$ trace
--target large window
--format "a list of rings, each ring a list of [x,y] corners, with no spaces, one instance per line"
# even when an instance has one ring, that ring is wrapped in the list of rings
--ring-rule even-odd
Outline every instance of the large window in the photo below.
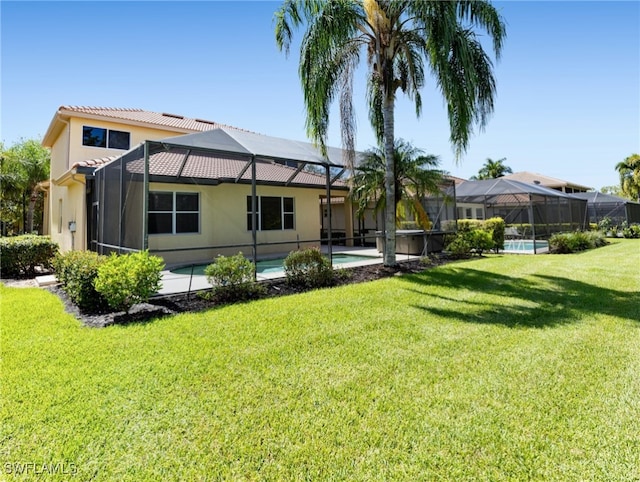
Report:
[[[295,219],[294,204],[294,198],[288,197],[261,196],[256,199],[257,203],[257,210],[256,215],[258,222],[257,230],[291,230],[295,228],[294,217]],[[247,229],[252,231],[252,200],[251,196],[247,196]]]
[[[149,193],[148,214],[148,234],[168,234],[197,233],[200,231],[199,226],[199,193],[187,193],[154,191]]]
[[[83,126],[83,133],[82,144],[86,146],[127,150],[130,148],[130,133],[128,132],[108,129],[88,126]]]

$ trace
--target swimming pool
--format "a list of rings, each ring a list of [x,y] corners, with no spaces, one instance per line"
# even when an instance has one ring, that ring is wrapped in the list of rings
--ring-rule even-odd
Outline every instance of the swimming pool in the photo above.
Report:
[[[256,270],[257,274],[269,274],[283,272],[284,270],[284,262],[285,258],[278,258],[274,259],[260,260],[257,263]],[[333,264],[336,265],[366,261],[376,260],[381,259],[372,256],[368,256],[342,253],[333,254]],[[191,275],[193,270],[193,275],[205,275],[204,271],[208,264],[183,267],[171,270],[172,273],[177,274],[182,274]]]
[[[534,240],[505,240],[503,252],[523,253],[532,254],[534,253]],[[536,240],[535,243],[535,248],[536,252],[547,252],[549,247],[548,241]]]

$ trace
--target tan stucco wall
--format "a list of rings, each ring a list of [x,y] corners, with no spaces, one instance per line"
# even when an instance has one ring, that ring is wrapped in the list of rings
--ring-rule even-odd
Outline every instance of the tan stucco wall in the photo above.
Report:
[[[245,244],[252,244],[252,233],[247,228],[246,196],[251,195],[251,187],[247,185],[225,184],[216,186],[150,183],[150,191],[200,192],[200,226],[201,232],[197,234],[149,235],[149,247],[150,251],[180,248],[189,248]],[[278,196],[294,198],[295,230],[267,231],[257,231],[257,243],[278,242],[291,242],[283,245],[264,246],[258,248],[258,257],[288,252],[299,247],[318,246],[318,242],[310,241],[320,238],[320,219],[318,215],[318,205],[322,190],[318,189],[288,188],[271,186],[257,186],[257,196]],[[209,261],[219,254],[231,255],[241,251],[248,257],[252,254],[252,246],[217,249],[165,252],[159,252],[167,264],[171,265]]]
[[[146,140],[155,140],[180,135],[173,131],[136,126],[125,125],[115,122],[102,121],[90,119],[72,118],[70,124],[69,158],[67,168],[68,170],[73,163],[85,160],[113,156],[118,156],[124,154],[127,150],[105,148],[85,146],[82,145],[83,126],[89,126],[124,131],[130,133],[130,150]]]
[[[50,211],[49,215],[50,223],[50,233],[52,240],[58,243],[62,252],[73,249],[80,250],[86,249],[86,223],[85,200],[84,176],[78,175],[76,177],[77,181],[70,182],[68,186],[57,186],[52,184],[50,198]],[[73,235],[69,229],[69,222],[76,221],[76,231]],[[61,217],[59,209],[61,199],[62,201],[62,215]]]
[[[153,140],[176,136],[182,134],[174,131],[122,124],[115,122],[91,119],[71,118],[62,129],[51,146],[51,182],[47,208],[49,223],[48,230],[53,240],[59,244],[62,251],[73,249],[86,249],[86,201],[83,175],[76,175],[65,180],[63,184],[56,184],[55,181],[68,172],[74,163],[87,160],[122,155],[126,150],[82,146],[82,130],[84,125],[130,132],[130,148],[134,147],[146,140]],[[75,221],[77,229],[73,239],[68,227],[69,221]],[[62,228],[59,234],[60,215],[59,210],[59,202],[61,198],[63,207]]]

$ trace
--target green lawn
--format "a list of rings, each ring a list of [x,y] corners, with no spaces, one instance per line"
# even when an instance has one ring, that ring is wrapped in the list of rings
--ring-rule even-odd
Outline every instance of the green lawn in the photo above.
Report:
[[[90,330],[64,312],[60,300],[43,290],[1,288],[1,344],[0,481],[23,464],[32,463],[28,477],[46,480],[331,480],[628,481],[640,479],[640,241],[620,240],[604,248],[573,255],[497,256],[451,264],[418,274],[165,318],[142,324]],[[62,463],[78,474],[49,476]]]

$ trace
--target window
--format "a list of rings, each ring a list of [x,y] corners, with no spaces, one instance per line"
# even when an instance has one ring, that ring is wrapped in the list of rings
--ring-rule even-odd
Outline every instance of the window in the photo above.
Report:
[[[63,200],[59,198],[58,203],[58,233],[62,233],[62,229],[63,211]]]
[[[485,219],[484,218],[484,213],[483,208],[476,208],[476,219],[481,220]]]
[[[291,230],[295,228],[294,217],[295,219],[294,202],[294,198],[288,197],[261,196],[256,198],[257,206],[257,210],[256,215],[258,222],[257,230]],[[247,229],[252,231],[252,200],[251,196],[247,196]]]
[[[199,193],[160,192],[149,192],[148,215],[148,234],[171,234],[196,233],[200,232],[199,225]]]
[[[472,208],[466,208],[465,211],[465,219],[471,219],[473,218],[472,213]]]
[[[130,133],[128,132],[88,126],[83,126],[83,133],[82,144],[85,146],[107,148],[126,150],[130,149]]]

